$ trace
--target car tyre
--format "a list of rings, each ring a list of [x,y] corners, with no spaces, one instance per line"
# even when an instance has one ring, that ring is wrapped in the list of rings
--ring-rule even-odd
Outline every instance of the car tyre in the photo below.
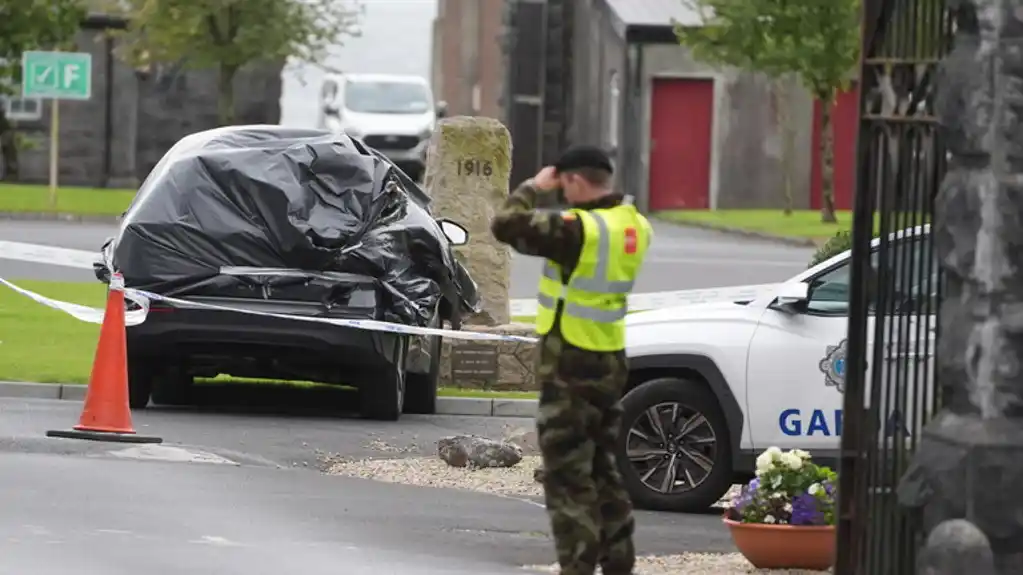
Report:
[[[400,336],[395,338],[396,348],[392,365],[376,380],[362,385],[359,392],[361,416],[367,419],[383,421],[397,421],[403,413],[407,380],[405,365],[405,361],[408,344],[408,337]]]
[[[441,362],[441,357],[443,346],[442,337],[435,335],[429,349],[430,361],[431,359],[429,370],[426,374],[410,373],[406,375],[406,395],[404,401],[404,413],[432,415],[436,413]],[[429,327],[440,327],[439,313],[436,320]]]
[[[131,409],[144,409],[148,406],[154,386],[156,375],[156,370],[145,358],[133,358],[128,360],[128,385],[129,405]]]
[[[704,512],[719,500],[731,487],[733,476],[730,430],[716,397],[703,382],[670,377],[651,380],[638,385],[622,398],[623,416],[621,432],[616,447],[616,455],[625,485],[636,507],[655,511]],[[679,491],[669,488],[666,493],[648,485],[629,455],[629,442],[634,428],[652,438],[653,433],[643,431],[641,420],[651,417],[652,410],[659,411],[665,436],[671,436],[665,447],[667,463],[679,461],[674,467],[687,466],[682,472],[690,471],[690,475],[704,474],[694,487]],[[682,423],[671,422],[671,413],[689,414],[686,422],[700,422],[700,427],[692,431],[691,440],[670,435],[672,426],[679,432]],[[713,462],[709,472],[697,465],[697,460],[687,456],[695,451],[702,463]],[[679,407],[676,413],[672,411],[672,405]],[[646,453],[647,458],[659,457]],[[712,448],[711,455],[705,454]]]
[[[176,406],[190,405],[194,403],[194,378],[182,369],[174,367],[165,370],[155,378],[151,396],[153,404],[157,405]]]

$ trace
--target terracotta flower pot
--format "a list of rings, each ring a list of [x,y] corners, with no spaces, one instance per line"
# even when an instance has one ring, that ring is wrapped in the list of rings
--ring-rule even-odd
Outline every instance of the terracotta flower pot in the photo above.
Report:
[[[802,526],[755,524],[741,523],[725,518],[724,523],[729,527],[734,543],[741,554],[756,567],[762,569],[793,569],[826,570],[833,566],[835,558],[835,526]]]

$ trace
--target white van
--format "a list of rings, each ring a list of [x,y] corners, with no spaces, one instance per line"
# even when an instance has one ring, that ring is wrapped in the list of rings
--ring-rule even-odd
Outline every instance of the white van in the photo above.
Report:
[[[327,75],[321,87],[320,128],[344,133],[363,141],[389,158],[412,179],[420,181],[425,167],[426,149],[437,119],[444,114],[445,104],[435,105],[429,82],[418,76],[381,74]]]

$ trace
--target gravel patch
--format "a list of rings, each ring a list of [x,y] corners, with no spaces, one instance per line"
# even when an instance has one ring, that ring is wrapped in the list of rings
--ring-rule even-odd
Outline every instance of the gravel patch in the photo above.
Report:
[[[756,569],[740,553],[716,554],[694,553],[686,553],[679,555],[638,557],[634,575],[742,575],[760,573],[775,575],[821,575],[829,572],[802,570],[772,570]],[[527,566],[523,569],[543,573],[558,573],[559,567],[555,564],[543,566]]]
[[[356,459],[337,456],[327,456],[324,460],[323,470],[329,474],[411,485],[469,490],[509,496],[528,497],[543,497],[542,486],[534,481],[534,470],[541,466],[541,457],[527,454],[518,464],[509,468],[486,468],[480,469],[452,467],[435,456],[391,457]],[[379,452],[397,454],[410,452],[383,442],[378,442],[371,446]],[[721,508],[739,490],[739,486],[735,486],[714,506]]]
[[[469,490],[509,496],[528,497],[542,497],[542,487],[533,480],[534,470],[542,464],[539,456],[526,456],[515,466],[508,468],[487,468],[479,469],[451,467],[438,457],[425,457],[391,458],[354,460],[342,458],[329,458],[325,465],[325,473],[411,485]]]

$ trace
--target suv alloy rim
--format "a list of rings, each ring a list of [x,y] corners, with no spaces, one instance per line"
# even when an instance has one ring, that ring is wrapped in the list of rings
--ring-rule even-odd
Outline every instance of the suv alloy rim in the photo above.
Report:
[[[717,439],[711,424],[703,414],[678,402],[666,402],[649,407],[631,423],[626,440],[626,454],[633,468],[645,486],[662,494],[676,494],[690,491],[703,483],[713,470],[717,447]]]

